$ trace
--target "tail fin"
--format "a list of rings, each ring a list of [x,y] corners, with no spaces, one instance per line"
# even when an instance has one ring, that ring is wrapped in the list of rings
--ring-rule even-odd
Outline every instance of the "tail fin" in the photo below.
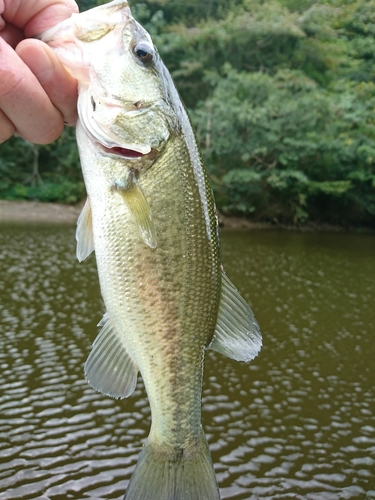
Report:
[[[124,499],[125,500],[220,500],[220,497],[212,462],[205,436],[202,430],[202,437],[197,446],[185,450],[156,445],[150,441],[146,442],[128,486]]]

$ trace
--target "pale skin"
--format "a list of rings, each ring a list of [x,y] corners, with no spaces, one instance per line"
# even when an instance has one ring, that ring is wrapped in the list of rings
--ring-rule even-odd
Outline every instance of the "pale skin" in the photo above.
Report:
[[[77,99],[77,83],[62,65],[51,49],[41,41],[32,38],[78,11],[76,3],[72,0],[0,0],[0,144],[16,133],[32,143],[43,144],[50,143],[59,137],[65,124],[74,125],[77,119],[76,103]]]

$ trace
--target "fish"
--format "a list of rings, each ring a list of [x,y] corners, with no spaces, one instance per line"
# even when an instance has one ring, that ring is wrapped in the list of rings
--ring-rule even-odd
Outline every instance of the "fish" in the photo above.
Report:
[[[87,193],[87,200],[77,222],[77,258],[81,263],[95,250],[100,287],[106,311],[99,324],[101,328],[85,364],[85,378],[95,390],[115,398],[126,398],[134,392],[140,371],[149,400],[152,420],[150,431],[127,487],[124,500],[219,500],[220,494],[211,457],[201,421],[202,380],[206,350],[211,349],[233,359],[247,362],[256,357],[262,346],[260,329],[252,311],[225,273],[221,262],[217,212],[210,183],[190,120],[170,75],[148,33],[133,17],[127,0],[116,0],[71,17],[42,34],[40,38],[52,48],[68,70],[78,81],[78,120],[76,132],[82,170]]]

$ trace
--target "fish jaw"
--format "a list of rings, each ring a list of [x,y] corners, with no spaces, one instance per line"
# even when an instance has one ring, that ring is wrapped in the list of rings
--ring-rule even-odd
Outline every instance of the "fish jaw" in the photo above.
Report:
[[[109,103],[98,95],[95,85],[91,85],[79,91],[78,110],[79,118],[88,136],[101,145],[103,154],[109,153],[126,157],[130,159],[148,155],[152,157],[161,152],[171,135],[171,126],[163,113],[164,103],[158,103],[136,110],[134,104],[122,106]],[[143,130],[142,134],[137,135],[136,130]],[[120,150],[129,150],[128,154]],[[148,125],[153,122],[153,127]]]
[[[44,32],[37,37],[49,45],[56,53],[64,65],[79,82],[89,81],[88,62],[96,52],[100,54],[100,45],[98,50],[98,42],[105,36],[112,32],[118,34],[121,27],[127,24],[132,17],[128,3],[122,0],[118,0],[95,8],[82,13],[74,13],[71,17]],[[89,42],[91,50],[87,51]],[[114,46],[118,46],[118,39]],[[106,21],[110,18],[110,22]]]
[[[145,95],[140,87],[145,77],[145,72],[141,65],[137,63],[132,52],[133,47],[136,42],[142,42],[153,48],[157,60],[157,52],[147,31],[133,18],[128,3],[120,0],[94,8],[79,14],[74,14],[69,18],[41,34],[39,38],[51,47],[64,65],[79,82],[81,94],[89,84],[95,91],[94,99],[100,100],[108,106],[117,106],[128,111],[136,112],[148,105],[145,101]],[[155,102],[155,96],[160,94],[160,90],[157,85],[153,88],[147,87],[148,101]]]
[[[161,66],[161,61],[148,33],[134,20],[127,2],[118,1],[104,5],[83,13],[77,14],[42,34],[41,38],[52,48],[69,71],[78,80],[79,88],[78,113],[82,124],[92,139],[104,147],[104,153],[109,149],[114,154],[118,151],[128,150],[127,158],[138,158],[161,150],[169,138],[175,122],[163,97],[163,84],[160,78],[149,78],[149,71],[139,63],[133,52],[135,44],[140,43],[153,50],[155,66]]]

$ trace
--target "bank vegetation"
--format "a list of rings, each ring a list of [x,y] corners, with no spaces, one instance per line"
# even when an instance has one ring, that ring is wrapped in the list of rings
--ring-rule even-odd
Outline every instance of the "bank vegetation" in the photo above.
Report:
[[[173,77],[190,114],[212,182],[218,207],[224,213],[244,216],[256,221],[269,221],[284,224],[303,224],[312,222],[375,227],[375,0],[204,0],[157,0],[135,1],[130,3],[134,14],[150,33]],[[75,203],[85,197],[73,129],[67,128],[60,139],[51,145],[37,146],[15,137],[0,146],[0,198],[38,200],[52,202]],[[102,2],[91,0],[80,0],[82,11]]]

